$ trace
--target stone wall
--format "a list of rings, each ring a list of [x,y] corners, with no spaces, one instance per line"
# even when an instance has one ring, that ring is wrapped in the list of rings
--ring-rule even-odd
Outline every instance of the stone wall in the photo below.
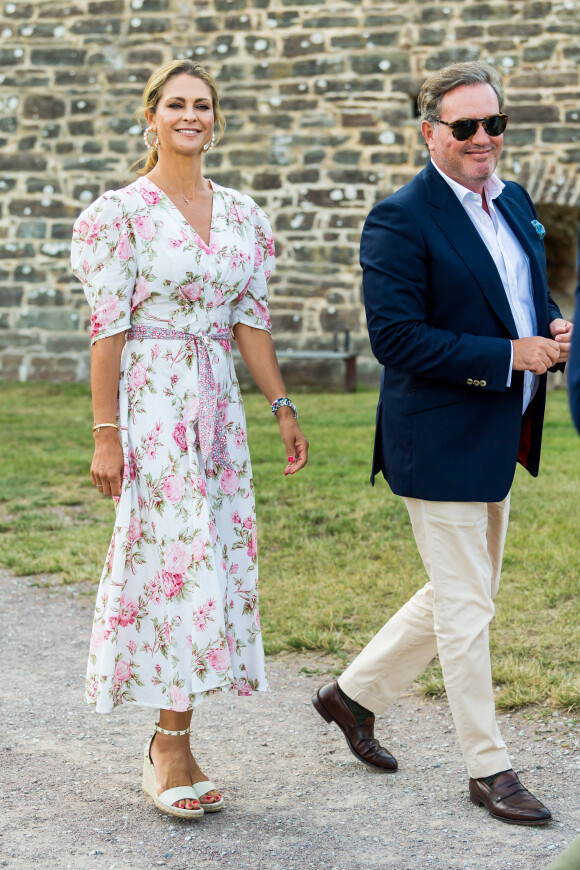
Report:
[[[510,121],[501,169],[503,176],[523,182],[534,196],[547,227],[553,282],[563,298],[573,290],[576,231],[580,214],[580,82],[580,0],[488,0],[362,0],[211,0],[0,0],[0,94],[0,376],[7,379],[83,380],[88,376],[87,308],[80,284],[69,273],[68,254],[71,226],[76,214],[104,190],[130,181],[129,166],[144,150],[134,115],[146,77],[156,66],[176,56],[190,56],[206,64],[216,76],[228,122],[226,139],[208,159],[208,174],[218,182],[251,193],[264,206],[274,226],[280,261],[271,285],[271,304],[277,345],[284,347],[329,348],[349,330],[352,345],[369,357],[361,303],[358,246],[362,222],[373,204],[410,179],[427,160],[415,116],[415,99],[425,74],[450,61],[482,58],[495,64],[504,74]],[[361,369],[373,378],[377,368],[370,360]]]

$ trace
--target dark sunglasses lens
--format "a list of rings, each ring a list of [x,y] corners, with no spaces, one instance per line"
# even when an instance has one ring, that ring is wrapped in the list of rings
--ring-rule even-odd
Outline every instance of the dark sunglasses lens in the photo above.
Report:
[[[483,125],[486,132],[491,136],[498,136],[502,134],[506,128],[507,120],[506,116],[496,115],[488,118]]]
[[[452,128],[452,134],[455,139],[459,141],[465,141],[475,134],[478,124],[476,120],[466,119],[461,121],[455,122]]]

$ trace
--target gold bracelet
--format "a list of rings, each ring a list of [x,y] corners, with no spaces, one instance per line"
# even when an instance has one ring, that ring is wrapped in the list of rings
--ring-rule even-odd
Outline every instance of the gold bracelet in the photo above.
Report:
[[[118,431],[119,430],[119,426],[115,423],[106,423],[102,424],[95,424],[92,431],[98,430],[102,428],[107,428],[109,427],[114,428]]]

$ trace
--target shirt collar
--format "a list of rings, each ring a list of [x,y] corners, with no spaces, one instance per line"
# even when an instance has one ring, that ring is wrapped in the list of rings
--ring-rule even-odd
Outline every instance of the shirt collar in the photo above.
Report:
[[[431,157],[431,162],[437,171],[448,184],[462,204],[468,195],[473,200],[480,203],[481,199],[480,195],[475,193],[444,173]],[[506,185],[495,173],[485,182],[484,189],[488,203],[492,201],[500,195]]]

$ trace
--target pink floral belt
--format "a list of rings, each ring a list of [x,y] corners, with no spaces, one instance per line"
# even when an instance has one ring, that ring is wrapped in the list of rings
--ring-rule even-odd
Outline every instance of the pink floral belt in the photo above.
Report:
[[[218,341],[224,350],[231,352],[230,329],[219,330],[214,333],[188,333],[181,330],[145,325],[134,325],[126,334],[127,340],[179,340],[187,342],[194,342],[198,360],[199,402],[198,430],[200,449],[205,462],[210,457],[213,463],[223,468],[233,468],[227,445],[226,435],[218,402],[218,396],[221,385],[216,382],[209,351],[211,341]]]

